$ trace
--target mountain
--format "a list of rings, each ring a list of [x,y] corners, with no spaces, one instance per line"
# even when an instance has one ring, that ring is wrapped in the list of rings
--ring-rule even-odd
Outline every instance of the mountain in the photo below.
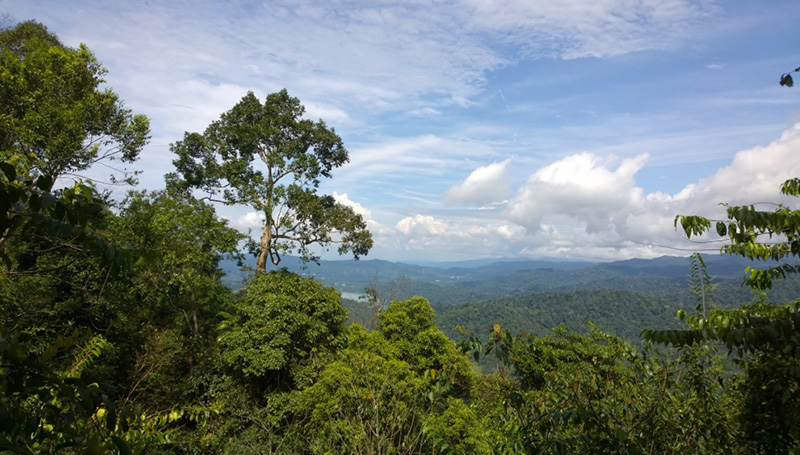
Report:
[[[441,263],[449,266],[420,265],[380,260],[346,260],[311,262],[304,263],[298,257],[286,256],[279,266],[314,279],[344,292],[361,293],[367,285],[380,289],[399,279],[407,283],[410,292],[445,303],[555,290],[604,289],[617,289],[648,293],[664,293],[686,288],[690,269],[690,258],[666,256],[653,259],[634,259],[602,263],[544,260],[488,260]],[[743,258],[717,254],[704,256],[709,275],[721,280],[742,279],[745,266],[760,265]],[[222,261],[221,267],[226,274],[225,283],[234,288],[242,287],[248,274],[240,270],[233,261]]]
[[[595,264],[590,262],[569,261],[504,259],[430,263],[425,265],[379,260],[341,260],[313,262],[304,262],[293,256],[285,256],[279,266],[304,276],[313,277],[321,282],[345,291],[362,291],[364,287],[372,285],[377,282],[389,282],[401,276],[413,281],[437,283],[451,283],[505,276],[521,271],[548,268],[559,270],[574,270]],[[235,288],[240,287],[243,280],[247,275],[233,260],[223,260],[219,265],[226,274],[226,283]]]
[[[698,298],[691,292],[689,283],[690,261],[689,257],[663,257],[652,259],[634,259],[601,263],[542,260],[518,260],[474,261],[421,265],[378,260],[303,262],[294,257],[285,257],[280,265],[305,276],[310,276],[341,291],[352,321],[368,324],[375,318],[365,301],[357,300],[366,286],[376,287],[380,296],[389,299],[403,299],[416,295],[426,297],[435,309],[439,326],[448,336],[458,339],[455,325],[461,325],[477,334],[483,334],[496,323],[515,332],[523,331],[541,335],[562,322],[577,330],[585,329],[585,322],[591,320],[604,330],[636,341],[642,329],[650,327],[681,327],[675,316],[678,308],[694,311]],[[715,278],[714,301],[720,308],[734,308],[760,297],[741,285],[745,267],[765,265],[741,258],[724,255],[705,255],[704,259],[709,274]],[[800,277],[777,282],[769,297],[774,303],[785,303],[800,296]],[[243,285],[246,274],[230,261],[223,261],[222,266],[227,273],[226,282],[235,289]]]

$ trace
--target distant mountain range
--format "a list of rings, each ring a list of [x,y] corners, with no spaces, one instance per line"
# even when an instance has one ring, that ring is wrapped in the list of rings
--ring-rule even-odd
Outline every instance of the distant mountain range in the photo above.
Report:
[[[442,297],[444,303],[461,299],[465,293],[471,295],[471,299],[553,290],[595,289],[599,288],[660,291],[686,287],[690,270],[690,258],[666,256],[653,259],[634,259],[603,263],[572,261],[506,259],[465,261],[423,265],[381,260],[340,260],[303,263],[298,257],[287,256],[280,262],[280,267],[315,279],[346,293],[361,293],[367,285],[379,288],[400,278],[409,283],[415,290],[432,292],[438,294],[449,293],[451,297]],[[745,266],[763,266],[743,258],[715,254],[703,256],[710,275],[715,276],[720,280],[742,279]],[[249,274],[231,261],[223,261],[221,267],[226,272],[225,283],[234,288],[242,287]],[[650,284],[641,286],[643,277],[651,277]]]
[[[602,263],[546,260],[482,260],[444,263],[412,264],[379,260],[347,260],[304,263],[295,257],[285,257],[279,266],[317,280],[342,292],[343,300],[353,321],[368,325],[375,318],[366,303],[358,298],[367,286],[374,287],[385,300],[402,299],[417,295],[427,298],[435,309],[439,326],[450,336],[458,338],[454,326],[461,325],[480,334],[496,322],[513,331],[523,331],[540,335],[558,324],[565,323],[575,329],[581,329],[589,319],[612,333],[634,340],[643,328],[681,327],[674,314],[679,307],[693,312],[698,300],[689,288],[690,258],[666,256],[652,259],[634,259]],[[722,308],[737,307],[758,297],[749,289],[741,286],[746,266],[762,267],[766,264],[728,255],[711,254],[702,256],[716,285],[713,293],[715,305]],[[800,297],[800,276],[776,283],[768,298],[775,303],[784,303]],[[225,282],[232,288],[241,288],[249,275],[232,262],[226,261],[221,265],[226,272]]]

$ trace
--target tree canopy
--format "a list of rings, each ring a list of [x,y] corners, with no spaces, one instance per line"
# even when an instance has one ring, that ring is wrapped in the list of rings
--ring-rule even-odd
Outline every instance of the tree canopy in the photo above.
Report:
[[[33,177],[46,176],[52,186],[59,177],[74,175],[101,161],[119,160],[124,163],[134,162],[149,139],[149,122],[146,116],[132,114],[113,91],[101,88],[106,71],[85,44],[76,49],[65,46],[41,24],[31,21],[22,23],[0,33],[0,105],[4,106],[0,118],[0,158],[19,164],[17,172],[28,171]],[[132,183],[136,173],[105,164],[113,170],[111,182],[123,180]]]
[[[372,238],[362,217],[350,207],[336,201],[332,196],[317,194],[321,178],[330,178],[332,170],[345,164],[350,159],[340,137],[321,120],[315,122],[302,118],[304,107],[284,90],[267,96],[263,105],[251,91],[236,105],[208,127],[204,133],[186,133],[183,140],[173,144],[171,149],[178,156],[174,163],[178,172],[168,177],[172,185],[184,189],[200,189],[209,199],[226,204],[246,204],[264,217],[260,243],[253,248],[258,254],[257,271],[265,274],[268,257],[275,266],[284,252],[295,251],[305,258],[316,258],[308,248],[312,243],[324,246],[337,242],[339,254],[351,253],[357,258],[368,253],[372,245]]]
[[[764,268],[747,267],[743,283],[757,292],[758,301],[734,310],[714,310],[694,316],[680,309],[677,316],[686,322],[688,330],[644,330],[643,337],[650,341],[683,347],[712,342],[721,342],[738,357],[738,362],[747,372],[741,389],[745,392],[744,404],[746,417],[744,428],[746,436],[760,454],[775,447],[796,445],[800,438],[800,300],[783,305],[773,305],[767,300],[766,293],[776,279],[783,279],[800,271],[796,261],[800,253],[800,211],[780,203],[765,210],[763,204],[727,206],[727,219],[716,220],[696,215],[675,217],[675,226],[680,225],[687,237],[706,235],[723,237],[727,242],[722,248],[723,252],[766,263]],[[783,195],[800,197],[800,179],[794,178],[784,182],[779,189]]]
[[[644,301],[637,294],[606,288],[610,274],[600,274],[590,291],[512,296],[514,305],[488,300],[479,307],[454,307],[446,321],[458,324],[463,339],[456,345],[437,325],[436,310],[420,296],[387,303],[373,286],[368,292],[376,311],[374,331],[347,321],[338,290],[282,269],[255,275],[240,292],[223,287],[219,263],[224,254],[236,254],[241,235],[189,190],[195,188],[224,203],[249,203],[267,216],[265,261],[297,244],[302,253],[312,243],[341,242],[346,251],[365,254],[372,242],[361,218],[328,196],[316,195],[317,184],[348,158],[339,138],[321,122],[301,120],[302,106],[284,91],[269,96],[263,106],[251,93],[203,134],[189,134],[176,145],[178,170],[166,191],[132,192],[121,202],[100,196],[88,181],[54,191],[54,179],[108,155],[101,152],[86,159],[95,133],[78,123],[38,120],[38,110],[0,112],[0,341],[0,453],[5,454],[416,454],[791,454],[800,446],[800,301],[773,306],[764,294],[775,280],[800,271],[794,261],[800,253],[800,212],[785,206],[730,206],[726,220],[681,215],[675,220],[689,236],[716,234],[729,240],[724,252],[770,262],[765,269],[748,269],[745,282],[756,290],[757,303],[734,310],[720,310],[712,300],[720,295],[699,254],[691,259],[691,289],[698,298],[697,316],[679,312],[689,329],[645,331],[645,339],[673,345],[675,349],[657,349],[614,336],[589,321],[586,335],[570,330],[549,313],[575,313],[589,301],[593,319],[632,306],[630,326],[643,322],[649,307],[675,308],[664,300]],[[1,34],[3,74],[20,65],[34,68],[39,57],[73,55],[40,25],[28,22]],[[53,111],[90,115],[94,105],[78,107],[31,84],[13,95],[2,85],[12,108],[34,99]],[[514,335],[499,324],[516,319],[532,320],[547,332]],[[493,320],[478,321],[488,332],[482,339],[465,331],[466,314],[481,312]],[[44,86],[73,87],[60,79],[71,75],[54,70],[41,75]],[[782,185],[784,195],[800,196],[800,179]],[[487,373],[469,360],[483,357],[495,367]],[[637,280],[653,285],[653,279],[645,274]],[[37,46],[47,47],[47,53],[28,52]],[[650,313],[664,327],[660,310]],[[668,298],[682,301],[671,286]],[[732,357],[719,355],[723,342]]]

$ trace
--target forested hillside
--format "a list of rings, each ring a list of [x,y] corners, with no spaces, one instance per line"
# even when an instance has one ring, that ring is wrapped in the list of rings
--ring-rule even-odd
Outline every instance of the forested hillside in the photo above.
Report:
[[[349,158],[340,137],[323,123],[303,120],[304,107],[284,89],[261,100],[250,93],[201,133],[187,133],[172,144],[175,168],[160,191],[131,191],[117,200],[88,180],[64,180],[96,163],[114,162],[115,181],[132,183],[138,173],[117,167],[118,162],[133,164],[150,137],[148,119],[125,108],[117,94],[101,85],[105,71],[88,47],[69,48],[38,22],[25,22],[0,31],[0,341],[0,453],[5,454],[712,454],[795,454],[800,444],[800,303],[793,261],[800,250],[800,213],[784,207],[729,207],[725,221],[682,215],[676,223],[688,237],[709,233],[727,239],[723,252],[763,262],[743,276],[744,270],[712,256],[600,264],[519,263],[440,269],[370,261],[366,270],[342,263],[313,279],[279,267],[293,254],[314,260],[312,245],[335,246],[341,254],[362,257],[373,245],[363,216],[318,189]],[[258,207],[266,218],[257,243],[230,226],[207,200]],[[358,314],[347,312],[338,289],[321,283],[352,275],[364,294]],[[238,257],[254,269],[241,286],[225,286],[222,260]],[[800,180],[789,180],[780,189],[785,196],[800,197]]]
[[[681,323],[675,316],[678,309],[694,308],[697,298],[690,288],[691,261],[689,257],[662,257],[648,260],[638,259],[604,263],[538,261],[491,262],[475,267],[437,267],[369,260],[355,261],[322,261],[318,264],[289,262],[288,268],[302,275],[312,277],[345,292],[344,304],[350,312],[350,321],[368,324],[374,317],[365,288],[375,288],[382,305],[419,295],[427,298],[437,313],[436,325],[453,339],[457,338],[456,325],[478,332],[497,323],[516,333],[522,331],[542,336],[562,323],[577,331],[585,331],[587,321],[595,322],[601,329],[635,343],[639,343],[641,330],[654,327],[679,328]],[[743,284],[744,269],[754,263],[744,258],[707,253],[703,257],[714,288],[714,303],[718,308],[731,309],[760,298],[760,294]],[[794,301],[800,293],[800,278],[791,276],[769,289],[768,296],[773,303],[784,304]],[[236,266],[229,262],[225,280],[235,288],[245,279]]]

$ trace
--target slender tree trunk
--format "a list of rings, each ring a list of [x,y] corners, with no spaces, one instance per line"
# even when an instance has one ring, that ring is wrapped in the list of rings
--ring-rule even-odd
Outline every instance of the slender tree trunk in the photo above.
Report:
[[[262,232],[260,247],[260,252],[257,261],[256,273],[266,274],[266,265],[268,260],[269,252],[271,241],[271,226],[268,221],[264,225]]]

